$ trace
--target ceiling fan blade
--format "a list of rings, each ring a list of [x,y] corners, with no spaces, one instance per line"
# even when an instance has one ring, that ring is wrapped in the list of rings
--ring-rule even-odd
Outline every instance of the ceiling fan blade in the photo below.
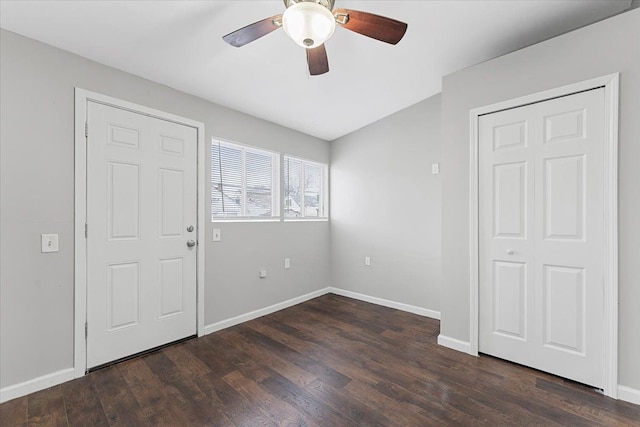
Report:
[[[326,50],[324,44],[322,44],[317,47],[310,49],[305,49],[307,53],[307,60],[309,68],[310,75],[320,75],[325,73],[329,71],[329,67],[327,55]]]
[[[235,47],[241,47],[260,38],[281,27],[282,18],[282,14],[261,20],[237,30],[224,36],[223,40],[231,45]]]
[[[365,12],[347,9],[334,9],[333,12],[337,19],[337,23],[350,30],[377,40],[396,45],[403,37],[407,29],[407,24],[393,19]]]

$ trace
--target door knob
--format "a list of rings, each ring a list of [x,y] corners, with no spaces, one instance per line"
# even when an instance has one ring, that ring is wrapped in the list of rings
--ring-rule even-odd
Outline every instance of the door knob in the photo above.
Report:
[[[194,231],[194,227],[193,225],[189,225],[186,230],[189,232],[193,232]]]
[[[187,246],[190,247],[194,247],[196,244],[197,243],[193,240],[189,240],[188,242],[187,240]]]
[[[515,253],[514,249],[509,248],[509,249],[506,250],[506,253],[509,255],[513,255]]]

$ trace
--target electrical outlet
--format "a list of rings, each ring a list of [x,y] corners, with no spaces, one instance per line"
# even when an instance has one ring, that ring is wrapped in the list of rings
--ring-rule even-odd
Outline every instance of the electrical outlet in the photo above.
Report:
[[[368,256],[366,256],[364,262],[365,262],[365,266],[370,266],[371,264],[371,258]]]
[[[262,278],[266,278],[267,276],[267,271],[265,270],[260,270],[259,273],[259,277]]]
[[[439,174],[439,163],[434,163],[430,166],[432,166],[432,174]]]
[[[290,262],[290,258],[285,258],[284,261],[284,267],[285,269],[289,269],[291,267]]]

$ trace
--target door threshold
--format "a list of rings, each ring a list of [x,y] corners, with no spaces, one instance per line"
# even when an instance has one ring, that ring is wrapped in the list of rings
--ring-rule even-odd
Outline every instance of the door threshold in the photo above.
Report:
[[[520,363],[489,354],[480,352],[478,355],[481,357],[486,357],[496,359],[512,365],[521,367],[532,371],[541,374],[537,379],[541,379],[555,383],[559,380],[563,383],[575,387],[586,389],[588,389],[602,395],[605,395],[604,390],[595,386],[564,377],[560,375]],[[542,377],[549,376],[550,378],[546,379]]]
[[[118,364],[122,362],[143,356],[163,349],[198,337],[196,334],[174,341],[140,352],[109,362],[87,369],[86,373],[89,373]]]

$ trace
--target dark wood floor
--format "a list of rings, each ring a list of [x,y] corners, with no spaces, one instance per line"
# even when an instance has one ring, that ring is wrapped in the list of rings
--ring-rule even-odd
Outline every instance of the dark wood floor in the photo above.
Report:
[[[545,425],[552,426],[615,425],[640,425],[640,407],[607,398],[586,387],[546,374],[486,356],[475,358],[438,346],[436,340],[439,330],[438,321],[333,295],[326,295],[280,312],[200,338],[187,341],[92,373],[82,378],[0,405],[0,423],[3,427],[24,425],[81,426],[212,425],[235,426],[415,426],[476,425],[499,426]]]

